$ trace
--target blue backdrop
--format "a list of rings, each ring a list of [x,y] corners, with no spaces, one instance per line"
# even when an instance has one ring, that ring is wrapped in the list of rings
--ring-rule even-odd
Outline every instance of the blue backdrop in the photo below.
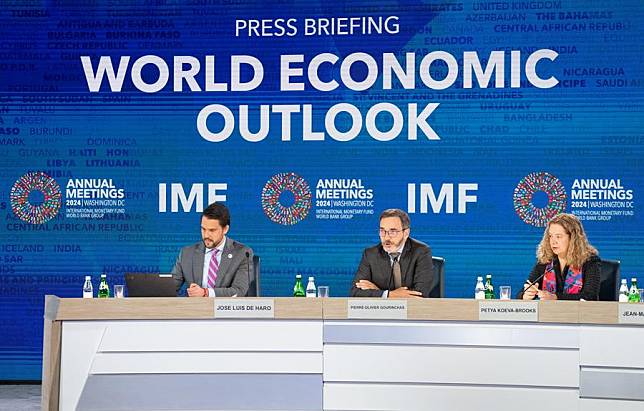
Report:
[[[100,273],[106,273],[111,284],[123,282],[124,272],[169,272],[180,247],[199,240],[199,210],[210,198],[224,201],[233,213],[230,236],[252,247],[262,260],[262,292],[270,297],[290,295],[295,274],[314,275],[318,284],[330,285],[332,296],[346,296],[363,248],[378,242],[378,213],[393,206],[410,212],[413,237],[430,244],[434,254],[446,258],[446,297],[472,297],[476,276],[493,272],[496,285],[519,287],[531,268],[546,216],[562,211],[577,213],[602,257],[622,260],[622,275],[644,277],[641,192],[644,143],[642,113],[643,9],[639,0],[446,2],[181,1],[155,6],[98,0],[50,2],[7,1],[0,11],[0,150],[3,164],[0,182],[0,236],[0,380],[40,379],[44,294],[80,298],[84,275],[92,275],[96,287]],[[239,105],[247,105],[251,133],[260,130],[260,106],[295,105],[288,139],[282,129],[282,115],[271,112],[267,136],[257,143],[245,140],[241,135]],[[369,109],[380,102],[400,107],[403,127],[390,141],[378,141],[366,128]],[[198,130],[198,114],[213,103],[229,108],[235,124],[230,136],[220,143],[207,140]],[[133,78],[133,63],[143,56],[156,56],[168,66],[168,84],[159,91],[143,92]],[[351,103],[364,124],[351,141],[337,141],[325,119],[330,106]],[[231,56],[254,56],[263,66],[263,81],[250,91],[231,91]],[[464,87],[466,52],[476,52],[483,70],[494,52],[502,52],[504,82],[496,87],[494,73],[485,87],[475,75],[472,88]],[[92,91],[80,57],[87,55],[92,76],[101,57],[110,58],[115,70],[122,56],[130,56],[120,92],[104,77],[97,92]],[[414,53],[414,87],[407,87],[395,76],[390,89],[383,84],[383,53],[392,53],[404,69],[407,53]],[[455,81],[443,90],[424,84],[420,61],[435,50],[454,56],[456,74],[440,59],[426,70],[435,81],[454,73]],[[200,64],[192,90],[185,80],[181,91],[173,91],[175,57],[192,55]],[[527,57],[540,50],[554,50],[557,58],[538,61],[537,76],[557,79],[555,87],[535,87],[526,74]],[[306,76],[313,57],[328,52],[339,60],[319,65],[320,81],[337,80],[338,88],[328,91],[316,90]],[[279,60],[285,55],[304,55],[290,81],[303,84],[303,90],[284,90],[285,71]],[[425,120],[439,138],[411,123],[408,104],[416,104],[418,113],[433,103],[439,103]],[[206,89],[206,56],[214,56],[214,83],[228,83],[228,91],[196,91]],[[378,72],[370,74],[364,61],[342,69],[346,56],[369,60],[361,52],[373,57]],[[141,81],[153,85],[161,71],[152,63],[141,68]],[[383,132],[397,125],[386,111],[371,121]],[[339,133],[348,132],[354,124],[346,110],[334,120]],[[223,117],[215,112],[204,124],[215,134],[224,128]],[[511,85],[512,52],[520,52],[518,88]],[[346,86],[346,76],[373,84],[360,92]],[[307,137],[306,123],[325,138],[317,141]],[[253,71],[244,64],[239,78],[249,82]],[[368,33],[362,16],[375,23]],[[418,132],[416,140],[407,138],[412,128]],[[307,33],[309,23],[319,28]],[[310,104],[313,114],[302,114]]]

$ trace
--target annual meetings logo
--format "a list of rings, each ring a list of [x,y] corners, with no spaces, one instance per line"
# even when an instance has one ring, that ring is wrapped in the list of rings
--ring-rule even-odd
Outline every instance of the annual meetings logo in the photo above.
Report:
[[[514,191],[513,200],[515,210],[518,216],[526,223],[538,227],[545,227],[550,219],[566,210],[567,198],[565,188],[559,179],[553,175],[546,172],[535,172],[521,179]],[[546,206],[540,207],[534,204],[535,196],[539,193],[545,193],[548,200]]]
[[[263,210],[267,217],[272,221],[278,224],[285,225],[294,225],[306,218],[311,208],[312,202],[311,200],[312,196],[309,184],[300,176],[291,172],[275,174],[268,180],[262,190],[261,197],[261,202]],[[292,199],[284,198],[292,196]]]
[[[61,192],[59,184],[51,177],[43,172],[29,172],[18,179],[11,188],[10,195],[10,204],[15,215],[20,219],[28,223],[35,224],[42,224],[56,217],[61,207]],[[28,198],[35,195],[42,196],[43,200],[40,204],[34,204]]]

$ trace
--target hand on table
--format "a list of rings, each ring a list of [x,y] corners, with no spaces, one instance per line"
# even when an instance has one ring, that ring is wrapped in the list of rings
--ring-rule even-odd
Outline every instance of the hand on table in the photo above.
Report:
[[[208,295],[203,288],[199,286],[195,283],[192,283],[187,289],[188,296],[191,297],[204,297]]]
[[[397,289],[390,291],[388,295],[389,298],[422,298],[422,293],[418,291],[410,290],[406,287],[401,287]]]
[[[358,288],[364,290],[370,290],[368,289],[375,290],[379,290],[379,289],[376,285],[371,282],[367,280],[361,280],[356,283],[355,284],[356,288]]]
[[[557,300],[557,295],[546,291],[544,290],[540,290],[538,293],[539,298],[542,300]]]
[[[522,299],[527,300],[533,300],[538,293],[539,291],[538,284],[534,284],[528,288],[524,290]],[[524,288],[529,285],[528,284],[527,282],[524,286]]]

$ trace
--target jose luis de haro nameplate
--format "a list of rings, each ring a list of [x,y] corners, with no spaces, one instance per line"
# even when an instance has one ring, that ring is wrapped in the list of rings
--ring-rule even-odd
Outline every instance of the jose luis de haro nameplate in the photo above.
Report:
[[[274,299],[258,299],[248,300],[215,298],[215,305],[214,312],[215,318],[274,318]]]
[[[527,301],[523,302],[513,301],[479,301],[479,320],[496,321],[509,321],[532,322],[538,322],[538,302],[534,301]]]
[[[350,299],[347,301],[348,307],[347,313],[349,319],[407,319],[407,300],[402,300],[398,301],[386,300]]]

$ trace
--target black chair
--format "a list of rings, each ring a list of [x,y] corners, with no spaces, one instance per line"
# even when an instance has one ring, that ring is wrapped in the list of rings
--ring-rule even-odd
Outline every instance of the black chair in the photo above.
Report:
[[[257,255],[253,255],[253,268],[249,274],[249,287],[248,291],[246,295],[248,297],[260,297],[260,257]]]
[[[619,291],[620,265],[620,260],[606,260],[602,259],[601,262],[599,301],[618,301]]]
[[[444,275],[445,259],[441,257],[432,256],[433,270],[433,283],[429,295],[430,298],[444,298]]]

